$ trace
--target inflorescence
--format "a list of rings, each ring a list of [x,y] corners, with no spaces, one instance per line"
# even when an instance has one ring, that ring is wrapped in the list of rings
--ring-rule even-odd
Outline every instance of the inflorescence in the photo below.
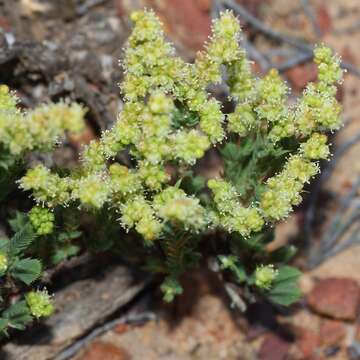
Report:
[[[319,171],[318,160],[328,158],[330,153],[325,133],[340,128],[340,106],[335,98],[336,86],[342,78],[339,59],[326,47],[318,45],[313,54],[319,73],[318,83],[310,83],[296,104],[288,106],[289,89],[276,70],[271,70],[260,80],[253,74],[245,53],[239,46],[240,30],[239,23],[231,12],[226,11],[213,23],[212,36],[192,65],[175,56],[175,50],[165,39],[161,24],[152,11],[134,12],[131,18],[135,25],[123,60],[124,78],[121,88],[126,101],[117,121],[111,129],[103,133],[100,140],[91,142],[82,152],[82,169],[72,176],[62,177],[41,165],[29,170],[20,183],[23,190],[31,190],[35,199],[41,204],[52,207],[74,202],[87,209],[99,209],[105,206],[115,208],[119,213],[119,219],[125,229],[135,229],[148,243],[161,237],[165,224],[169,223],[184,230],[197,233],[213,226],[218,226],[246,237],[263,229],[264,225],[286,218],[294,206],[299,204],[304,186]],[[297,147],[288,156],[279,172],[263,180],[263,187],[258,199],[248,204],[242,201],[241,196],[228,178],[209,179],[208,185],[213,197],[213,207],[208,208],[196,197],[185,192],[177,182],[174,186],[168,165],[178,165],[178,169],[185,169],[194,165],[210,147],[227,140],[230,133],[239,138],[260,134],[274,146],[285,140],[297,141]],[[60,103],[23,115],[16,113],[16,119],[22,117],[11,129],[6,126],[7,114],[0,117],[0,137],[11,152],[18,153],[25,147],[32,146],[33,138],[44,138],[52,142],[59,134],[59,129],[77,129],[79,122],[71,123],[66,121],[70,112],[73,119],[82,118],[83,108]],[[236,104],[234,112],[226,115],[222,112],[221,103],[207,92],[208,85],[222,82],[224,71],[232,102]],[[257,279],[265,288],[275,273],[272,269],[258,268]],[[114,161],[117,155],[126,150],[135,162],[132,168]],[[5,88],[0,88],[0,104],[8,103],[10,110],[16,105]],[[42,127],[49,117],[52,121]]]
[[[6,85],[0,85],[0,148],[13,156],[19,156],[26,151],[36,150],[43,151],[48,151],[52,149],[54,144],[61,139],[66,131],[74,133],[81,131],[84,125],[83,121],[85,110],[80,104],[63,101],[55,104],[51,103],[40,106],[33,110],[26,113],[20,110],[17,106],[18,100],[15,94],[10,92]]]

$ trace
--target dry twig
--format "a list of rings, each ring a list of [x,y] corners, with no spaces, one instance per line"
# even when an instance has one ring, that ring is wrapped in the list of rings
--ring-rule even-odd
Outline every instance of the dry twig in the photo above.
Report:
[[[321,37],[322,36],[322,32],[319,25],[314,12],[310,4],[309,5],[309,0],[300,0],[302,6],[305,14],[308,18],[310,22],[317,37]]]

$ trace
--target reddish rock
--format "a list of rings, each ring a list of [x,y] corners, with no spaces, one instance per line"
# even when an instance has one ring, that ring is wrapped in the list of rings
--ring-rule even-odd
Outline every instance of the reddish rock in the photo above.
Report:
[[[0,16],[0,28],[4,29],[6,31],[11,31],[11,27],[8,19],[4,16]]]
[[[345,337],[346,335],[346,329],[345,324],[339,321],[326,319],[321,322],[320,326],[319,335],[321,344],[324,345],[328,346],[339,345]]]
[[[164,1],[154,0],[140,0],[136,1],[124,0],[115,0],[115,4],[119,15],[127,17],[132,11],[146,7],[154,10],[160,18],[164,26],[165,31],[172,41],[184,48],[193,52],[202,49],[205,42],[210,34],[211,22],[210,11],[212,2],[209,0],[168,0]]]
[[[346,61],[355,65],[357,60],[356,57],[352,51],[351,47],[349,45],[345,45],[342,49],[341,52],[341,56],[342,60]]]
[[[131,358],[129,354],[123,349],[119,347],[112,344],[103,342],[95,341],[90,346],[86,352],[82,356],[79,360],[130,360]]]
[[[112,330],[116,333],[119,334],[123,334],[127,332],[128,330],[129,332],[130,326],[128,324],[122,323],[124,324],[119,324]]]
[[[358,313],[360,294],[359,287],[356,281],[349,278],[327,278],[318,282],[308,296],[307,300],[310,307],[314,312],[336,319],[345,320],[355,320]]]
[[[325,4],[321,4],[317,9],[317,22],[322,33],[323,34],[329,33],[332,29],[332,20],[327,7]]]
[[[117,9],[117,12],[120,17],[126,16],[126,11],[124,7],[123,0],[114,0],[116,9]]]
[[[305,358],[311,358],[315,353],[320,344],[320,340],[318,336],[312,331],[307,330],[303,328],[297,340],[297,346],[300,351],[304,357]]]
[[[259,351],[259,360],[283,360],[287,359],[290,348],[290,343],[277,336],[273,334],[269,334],[271,335],[266,336],[263,342]]]
[[[96,139],[96,135],[93,129],[93,128],[86,124],[84,129],[79,133],[73,133],[68,135],[68,139],[70,143],[78,149],[82,148],[84,144],[89,144],[92,140]]]
[[[197,8],[205,12],[209,12],[211,10],[212,2],[211,0],[194,0],[195,4],[196,4]]]
[[[193,56],[195,52],[202,49],[210,34],[211,24],[211,16],[212,0],[139,0],[135,1],[127,0],[114,0],[119,16],[126,17],[134,10],[146,7],[154,10],[163,22],[167,35],[178,45],[184,50],[189,50],[189,55]],[[238,3],[246,8],[250,12],[256,16],[260,16],[262,6],[271,0],[237,0]]]
[[[291,84],[293,89],[294,90],[299,92],[303,90],[309,82],[314,81],[317,79],[317,69],[315,65],[316,64],[305,64],[303,65],[299,65],[288,70],[285,73]]]

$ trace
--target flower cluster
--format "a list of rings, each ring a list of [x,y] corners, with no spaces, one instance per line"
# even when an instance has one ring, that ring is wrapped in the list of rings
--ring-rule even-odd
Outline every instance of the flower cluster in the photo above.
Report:
[[[15,94],[11,93],[6,85],[0,85],[0,145],[12,155],[17,156],[25,151],[34,150],[48,151],[53,147],[54,143],[62,137],[65,131],[74,132],[79,132],[83,126],[83,119],[85,112],[84,108],[78,104],[64,101],[54,104],[50,103],[39,107],[26,113],[20,111],[17,107],[17,99]]]
[[[42,290],[32,291],[26,294],[25,298],[31,314],[36,318],[45,317],[52,315],[55,309],[53,303],[52,296],[48,294],[47,290]]]
[[[304,155],[307,159],[311,160],[326,159],[329,157],[330,153],[329,147],[327,143],[327,136],[324,134],[317,133],[313,133],[307,141],[301,144],[301,148]]]
[[[219,213],[219,222],[228,232],[237,232],[246,237],[247,236],[254,232],[260,231],[264,224],[264,221],[259,211],[255,206],[247,207],[242,206],[239,200],[240,197],[234,186],[224,180],[217,180],[213,179],[208,182],[208,187],[212,190],[215,204]]]
[[[79,170],[66,177],[61,177],[41,165],[29,170],[19,183],[24,190],[31,190],[36,201],[51,207],[73,203],[86,209],[111,208],[119,213],[119,221],[126,230],[133,229],[139,233],[148,246],[157,240],[162,243],[166,253],[168,229],[176,229],[175,233],[187,232],[196,233],[218,227],[248,238],[287,216],[300,201],[303,187],[319,170],[317,160],[325,159],[330,155],[325,132],[340,127],[339,115],[340,107],[335,98],[336,85],[341,79],[340,61],[324,45],[315,48],[315,60],[319,69],[319,82],[309,84],[297,103],[289,107],[287,98],[289,89],[276,70],[271,70],[261,80],[252,74],[250,63],[239,46],[240,28],[237,20],[231,12],[225,12],[213,24],[213,34],[192,65],[175,56],[175,50],[165,39],[161,24],[152,11],[138,11],[131,16],[135,25],[123,60],[124,80],[121,87],[125,100],[124,106],[112,128],[104,132],[99,140],[92,141],[81,154],[82,164]],[[201,188],[201,194],[190,192],[182,182],[190,167],[203,157],[209,148],[224,141],[231,143],[230,138],[235,140],[233,149],[242,149],[223,162],[245,159],[232,179],[224,172],[224,178],[210,179],[207,184],[211,194]],[[82,115],[82,109],[62,104],[28,114],[26,118],[43,125],[26,132],[34,138],[39,137],[41,131],[46,132],[47,139],[57,137],[57,132],[45,125],[49,111],[63,120],[53,123],[63,129],[75,130]],[[208,93],[208,85],[221,82],[224,73],[235,109],[231,114],[224,114],[220,102]],[[177,258],[177,270],[168,271],[169,278],[164,286],[168,299],[181,292],[176,279],[185,260],[193,258],[182,252]],[[272,267],[260,267],[255,271],[256,285],[267,290],[277,273]],[[13,108],[16,101],[1,88],[0,106]],[[252,186],[242,187],[237,181],[248,174]],[[118,162],[120,152],[131,159],[125,165]],[[175,240],[171,253],[184,250]],[[0,116],[0,136],[4,121]],[[262,169],[255,168],[262,158]],[[62,117],[61,110],[72,114]],[[274,168],[264,170],[264,163]],[[252,148],[252,143],[260,145]]]
[[[51,207],[61,204],[66,205],[70,200],[71,190],[71,179],[67,178],[62,178],[58,175],[53,173],[43,165],[37,165],[37,166],[29,170],[24,177],[21,178],[20,187],[25,190],[31,190],[37,202],[46,204]]]
[[[82,153],[83,169],[80,175],[62,178],[40,165],[29,171],[21,181],[21,186],[26,190],[33,190],[34,198],[50,206],[78,201],[85,207],[101,208],[107,203],[114,203],[121,213],[121,223],[127,228],[134,228],[148,240],[156,238],[161,232],[162,222],[182,223],[184,227],[199,230],[211,218],[229,231],[235,231],[245,236],[261,230],[266,221],[283,219],[301,199],[300,193],[304,185],[319,170],[314,160],[327,158],[329,154],[326,136],[320,131],[337,128],[339,107],[332,90],[341,77],[339,62],[328,49],[322,46],[315,49],[315,61],[319,67],[319,84],[310,84],[294,110],[286,107],[287,86],[276,71],[272,70],[262,79],[256,79],[251,73],[249,63],[238,45],[240,30],[236,18],[228,11],[213,23],[213,34],[204,51],[200,52],[194,64],[188,64],[174,56],[174,49],[165,40],[161,25],[152,11],[135,12],[132,17],[135,24],[123,62],[125,77],[122,88],[127,101],[113,128],[105,132],[99,141],[92,141]],[[228,115],[228,130],[243,137],[255,133],[266,135],[275,143],[286,137],[295,137],[306,140],[300,146],[298,155],[290,156],[282,171],[267,180],[259,201],[248,206],[241,204],[240,197],[233,185],[225,180],[211,180],[208,185],[213,193],[217,214],[202,208],[197,199],[192,198],[168,185],[170,177],[166,170],[166,164],[176,162],[182,165],[192,165],[201,158],[212,143],[222,140],[225,134],[222,124],[225,118],[219,102],[206,93],[207,84],[221,81],[221,68],[224,64],[228,69],[228,81],[232,96],[238,103],[234,112]],[[127,148],[138,164],[132,169],[116,163],[108,166],[107,161]],[[72,119],[80,118],[81,110],[74,108],[68,108],[63,104],[49,106],[50,114],[60,113],[66,109],[73,112]],[[194,121],[182,123],[176,120],[179,116],[179,106],[192,116]],[[12,107],[17,102],[3,91],[2,103]],[[47,112],[41,108],[27,116],[34,119],[44,117]],[[76,119],[75,125],[69,121],[62,127],[73,128],[79,126]],[[159,198],[168,198],[167,202],[159,206]],[[37,134],[41,129],[35,126],[31,133]],[[53,131],[41,125],[43,131]],[[149,197],[148,191],[154,194]]]
[[[52,233],[54,228],[54,222],[55,218],[53,213],[51,212],[46,208],[44,208],[36,206],[37,207],[33,207],[29,213],[29,218],[32,225],[36,233],[41,236],[42,235],[47,235]]]
[[[256,268],[255,275],[255,285],[259,288],[263,290],[268,290],[270,289],[273,282],[276,278],[278,275],[278,270],[274,269],[274,267],[272,264],[265,266],[259,266]]]
[[[301,192],[304,186],[318,171],[318,167],[316,163],[311,162],[299,155],[293,155],[288,161],[283,171],[268,180],[266,184],[266,189],[261,196],[260,207],[266,219],[277,220],[285,219],[291,211],[293,206],[297,205],[302,201]]]
[[[121,205],[121,210],[122,214],[121,218],[121,222],[126,228],[130,228],[135,227],[138,233],[142,235],[146,241],[151,241],[155,239],[160,235],[162,226],[159,220],[158,221],[155,217],[154,211],[150,203],[142,196],[137,195],[128,199],[128,201]]]
[[[191,229],[197,231],[203,230],[207,224],[204,216],[205,210],[200,204],[199,199],[187,196],[183,190],[176,187],[170,186],[155,196],[153,202],[153,207],[156,211],[159,217],[166,221],[177,223],[187,230]]]
[[[135,206],[132,202],[134,195],[144,208],[152,207],[152,202],[144,193],[149,190],[155,195],[167,187],[171,177],[166,170],[166,164],[176,162],[182,165],[193,165],[197,159],[202,158],[210,145],[223,139],[225,134],[222,124],[225,118],[220,103],[206,92],[206,86],[216,79],[204,68],[209,67],[217,72],[216,78],[220,81],[221,66],[233,62],[242,54],[238,46],[239,24],[231,12],[226,12],[213,26],[214,35],[204,52],[200,54],[195,64],[188,64],[175,56],[172,46],[166,42],[159,22],[152,11],[134,13],[132,19],[136,25],[129,39],[129,46],[126,50],[124,62],[125,78],[122,84],[122,89],[127,100],[118,120],[110,130],[104,132],[100,140],[91,142],[84,150],[81,156],[83,166],[79,175],[62,178],[41,166],[31,169],[21,181],[22,188],[26,190],[32,189],[35,199],[50,206],[78,201],[84,206],[99,208],[106,203],[116,203],[122,214],[122,222],[127,228],[134,226],[143,233],[149,229],[149,238],[159,234],[158,221],[186,221],[186,216],[178,209],[189,205],[194,211],[194,222],[204,212],[197,200],[189,197],[175,199],[177,206],[169,205],[154,219],[154,210],[149,210],[139,225],[136,220],[128,221],[128,210]],[[138,163],[133,170],[123,165],[115,164],[108,166],[108,160],[113,158],[126,148]],[[178,109],[175,103],[181,105],[196,120],[189,124],[179,125],[176,120]],[[199,229],[205,221],[201,221],[196,224],[187,224],[194,229]]]

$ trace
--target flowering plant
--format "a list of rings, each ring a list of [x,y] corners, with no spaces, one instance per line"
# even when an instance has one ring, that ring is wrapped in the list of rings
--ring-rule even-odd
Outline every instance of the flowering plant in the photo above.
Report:
[[[8,333],[10,329],[23,329],[36,318],[45,317],[51,315],[55,309],[51,298],[46,289],[35,289],[34,284],[42,275],[43,266],[42,251],[34,251],[46,237],[51,235],[56,240],[61,237],[62,242],[56,241],[51,242],[51,254],[54,258],[52,263],[56,263],[57,259],[66,257],[74,247],[70,248],[66,242],[67,239],[63,230],[54,232],[55,215],[48,209],[34,206],[28,215],[18,212],[15,218],[9,221],[13,236],[8,236],[2,230],[7,228],[7,224],[2,223],[0,238],[0,336]],[[83,118],[85,111],[79,104],[63,101],[56,104],[51,103],[40,106],[33,110],[26,112],[19,109],[17,96],[5,85],[0,85],[0,204],[2,214],[8,213],[9,209],[7,205],[8,196],[13,191],[16,179],[23,170],[25,164],[24,157],[31,151],[50,151],[56,142],[62,138],[67,131],[74,132],[80,131],[83,126]]]
[[[189,267],[194,266],[205,253],[204,239],[217,231],[214,251],[222,268],[232,274],[234,280],[280,304],[290,304],[300,296],[295,284],[299,272],[283,264],[294,254],[293,247],[282,248],[272,253],[266,253],[265,246],[272,238],[272,230],[277,221],[284,220],[300,201],[304,186],[319,172],[318,160],[328,158],[330,153],[325,133],[340,128],[340,107],[335,98],[336,88],[342,77],[339,60],[327,47],[319,46],[314,49],[314,58],[318,67],[319,81],[308,85],[302,96],[294,105],[287,105],[288,88],[275,69],[260,79],[251,72],[251,65],[239,45],[240,31],[239,23],[231,12],[224,12],[213,24],[211,37],[192,65],[175,56],[173,47],[165,40],[160,22],[151,10],[132,13],[131,18],[135,24],[126,49],[123,63],[124,77],[121,87],[125,100],[124,107],[112,128],[104,132],[99,140],[93,141],[81,153],[82,167],[68,176],[62,176],[41,164],[29,170],[19,183],[22,188],[31,192],[39,205],[53,208],[75,204],[85,210],[116,212],[120,223],[126,231],[133,230],[142,236],[148,257],[148,267],[165,274],[165,279],[161,287],[165,300],[171,301],[175,295],[183,292],[178,277]],[[223,159],[222,177],[208,179],[194,174],[196,162],[214,146]],[[221,83],[227,87],[233,111],[224,113],[221,102],[207,91],[208,85]],[[48,225],[38,229],[47,232]]]

